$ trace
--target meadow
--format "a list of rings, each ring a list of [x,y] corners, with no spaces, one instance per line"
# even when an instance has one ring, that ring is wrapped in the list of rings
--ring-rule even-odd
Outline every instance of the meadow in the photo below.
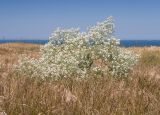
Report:
[[[18,64],[18,60],[21,55],[25,54],[32,58],[38,58],[41,54],[39,53],[40,45],[33,44],[11,43],[5,44],[0,44],[0,109],[1,115],[4,111],[8,115],[159,115],[160,113],[160,51],[160,47],[136,47],[124,48],[132,51],[136,54],[140,54],[141,56],[138,63],[130,73],[128,79],[119,80],[114,78],[110,76],[98,77],[94,75],[90,75],[88,78],[77,81],[72,78],[65,78],[61,80],[53,81],[43,81],[36,79],[32,79],[26,76],[20,76],[15,72],[13,68],[14,64]]]

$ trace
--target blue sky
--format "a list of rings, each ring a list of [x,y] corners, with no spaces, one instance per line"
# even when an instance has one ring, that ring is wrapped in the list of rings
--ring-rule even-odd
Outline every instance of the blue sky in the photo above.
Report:
[[[156,39],[160,40],[160,0],[0,0],[0,37],[1,39],[4,35],[6,39],[47,39],[50,35],[57,27],[66,28],[75,27],[75,28],[79,27],[84,32],[88,26],[92,26],[98,22],[105,20],[109,16],[113,16],[115,21],[116,29],[115,35],[120,39],[148,39],[153,40],[151,39]]]

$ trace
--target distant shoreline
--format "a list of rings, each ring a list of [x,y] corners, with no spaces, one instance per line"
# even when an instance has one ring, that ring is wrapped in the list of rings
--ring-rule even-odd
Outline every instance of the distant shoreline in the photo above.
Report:
[[[119,46],[126,47],[143,47],[148,46],[146,47],[153,46],[160,46],[160,40],[121,40],[120,43],[121,41],[121,45]],[[47,43],[49,41],[47,40],[26,40],[28,39],[24,40],[11,40],[7,39],[9,40],[5,39],[7,40],[1,40],[0,38],[0,44],[7,43],[22,43],[37,44],[41,44],[42,45]]]

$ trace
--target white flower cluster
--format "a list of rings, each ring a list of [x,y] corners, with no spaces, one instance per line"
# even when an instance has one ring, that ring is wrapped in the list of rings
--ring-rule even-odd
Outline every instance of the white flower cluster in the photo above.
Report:
[[[19,63],[18,70],[25,74],[29,75],[32,77],[38,76],[44,79],[49,77],[55,79],[66,77],[72,77],[72,76],[81,78],[86,77],[91,73],[104,75],[109,74],[116,77],[126,77],[128,73],[136,63],[138,58],[136,55],[123,49],[119,47],[120,41],[113,36],[114,30],[114,24],[111,16],[104,21],[88,29],[87,33],[82,33],[77,29],[59,29],[55,30],[49,39],[50,41],[41,48],[41,52],[42,56],[38,59],[30,59],[26,58]]]

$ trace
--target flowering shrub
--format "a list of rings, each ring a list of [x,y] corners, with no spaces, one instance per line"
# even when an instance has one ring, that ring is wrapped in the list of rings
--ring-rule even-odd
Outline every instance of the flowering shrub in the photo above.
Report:
[[[82,33],[77,29],[59,29],[55,30],[49,39],[49,42],[41,48],[41,52],[42,56],[38,59],[30,59],[26,57],[22,60],[20,62],[17,69],[24,74],[30,75],[32,77],[38,76],[43,79],[50,77],[54,79],[58,79],[64,77],[81,77],[79,78],[87,77],[90,73],[104,75],[109,74],[115,77],[127,77],[128,72],[132,69],[133,65],[136,64],[138,57],[134,54],[119,47],[120,41],[113,36],[114,32],[114,24],[111,16],[104,21],[88,29],[87,33]]]

